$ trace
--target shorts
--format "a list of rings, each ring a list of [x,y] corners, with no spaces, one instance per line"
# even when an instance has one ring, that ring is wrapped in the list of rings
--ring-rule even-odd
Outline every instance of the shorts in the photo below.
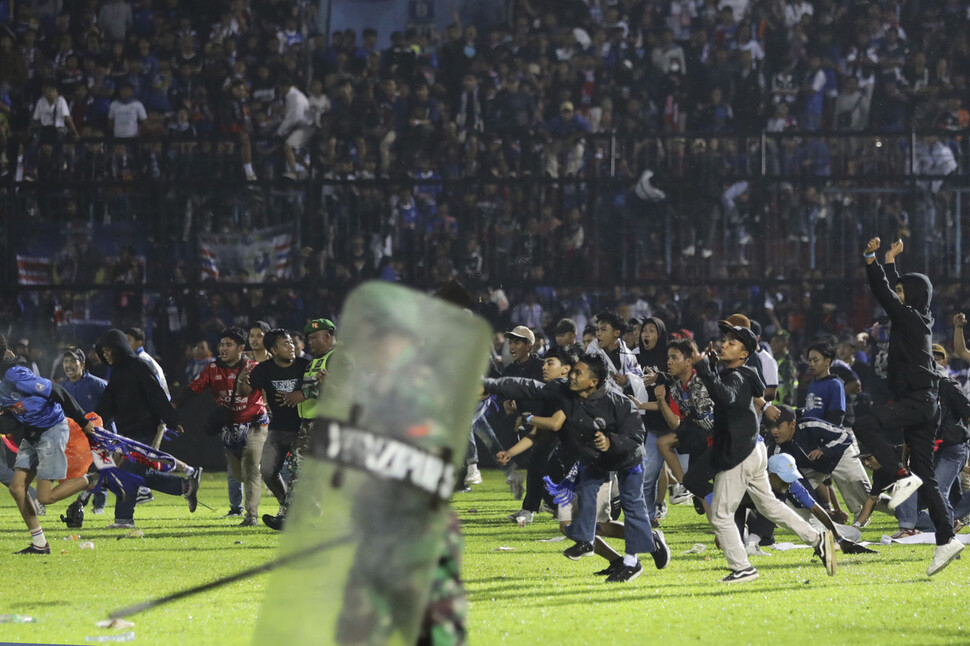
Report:
[[[313,129],[309,127],[298,127],[291,132],[286,138],[286,143],[294,149],[300,148],[308,144],[314,133]]]
[[[610,512],[611,510],[612,486],[613,478],[609,478],[598,490],[596,500],[596,521],[598,524],[607,523],[612,520]],[[575,496],[570,503],[558,506],[558,521],[561,523],[571,524],[574,513],[578,510],[578,500]]]
[[[15,469],[20,469],[29,471],[35,470],[37,480],[48,480],[52,481],[64,479],[67,473],[68,464],[65,452],[69,439],[70,433],[67,419],[62,421],[43,432],[35,443],[25,439],[20,443],[17,457],[14,465]]]

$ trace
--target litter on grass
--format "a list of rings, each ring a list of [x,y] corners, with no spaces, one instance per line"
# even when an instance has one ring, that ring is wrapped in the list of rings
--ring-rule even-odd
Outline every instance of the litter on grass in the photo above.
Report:
[[[111,635],[87,636],[84,641],[91,642],[125,642],[134,641],[135,637],[134,631],[129,631],[129,632]]]
[[[129,629],[134,627],[136,623],[121,619],[111,619],[107,620],[103,620],[96,622],[96,626],[100,628],[125,629]]]
[[[513,551],[515,551],[515,548],[506,546],[501,546],[496,548],[492,551],[508,552]]]
[[[684,554],[699,554],[703,552],[707,549],[706,545],[698,543],[695,543],[692,547],[684,552]]]
[[[30,616],[18,614],[0,614],[0,623],[36,623],[36,618]]]
[[[545,539],[539,539],[539,542],[548,543],[554,543],[564,541],[566,537],[562,535],[558,535],[553,537]]]
[[[81,542],[79,545],[80,549],[89,549],[93,550],[95,548],[95,544],[93,542],[89,541],[84,541],[86,542]]]

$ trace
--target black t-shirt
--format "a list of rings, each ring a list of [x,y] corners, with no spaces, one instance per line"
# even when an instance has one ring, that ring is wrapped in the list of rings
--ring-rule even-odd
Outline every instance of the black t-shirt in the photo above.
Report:
[[[249,383],[254,390],[264,390],[266,403],[271,413],[270,429],[277,431],[299,431],[300,419],[297,408],[285,406],[277,401],[276,394],[281,393],[286,394],[299,389],[302,383],[303,377],[309,362],[302,358],[297,358],[289,367],[279,367],[272,358],[259,364],[251,371]]]

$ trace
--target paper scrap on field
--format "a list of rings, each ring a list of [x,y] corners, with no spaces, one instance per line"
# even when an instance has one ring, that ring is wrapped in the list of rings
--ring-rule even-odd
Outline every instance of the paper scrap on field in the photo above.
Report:
[[[544,539],[539,539],[538,543],[539,542],[550,543],[554,543],[564,541],[566,537],[562,535],[558,535],[550,538]]]
[[[881,543],[887,545],[892,543],[911,544],[929,544],[936,545],[935,532],[923,532],[912,536],[903,537],[898,539],[894,539],[887,535],[882,535]],[[956,535],[957,540],[964,544],[970,544],[970,534]]]

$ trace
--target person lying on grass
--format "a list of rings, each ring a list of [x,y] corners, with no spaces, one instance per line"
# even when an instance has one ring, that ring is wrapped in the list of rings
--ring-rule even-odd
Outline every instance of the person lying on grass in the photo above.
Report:
[[[801,514],[811,513],[823,526],[831,532],[845,554],[877,553],[855,542],[861,535],[858,529],[837,525],[811,494],[811,486],[797,468],[795,460],[789,453],[778,453],[768,458],[768,477],[772,491],[776,497],[792,506]],[[742,535],[746,526],[748,533],[746,550],[749,555],[765,555],[759,548],[773,543],[774,523],[759,514],[750,498],[746,497],[742,502],[735,516],[735,520]]]

